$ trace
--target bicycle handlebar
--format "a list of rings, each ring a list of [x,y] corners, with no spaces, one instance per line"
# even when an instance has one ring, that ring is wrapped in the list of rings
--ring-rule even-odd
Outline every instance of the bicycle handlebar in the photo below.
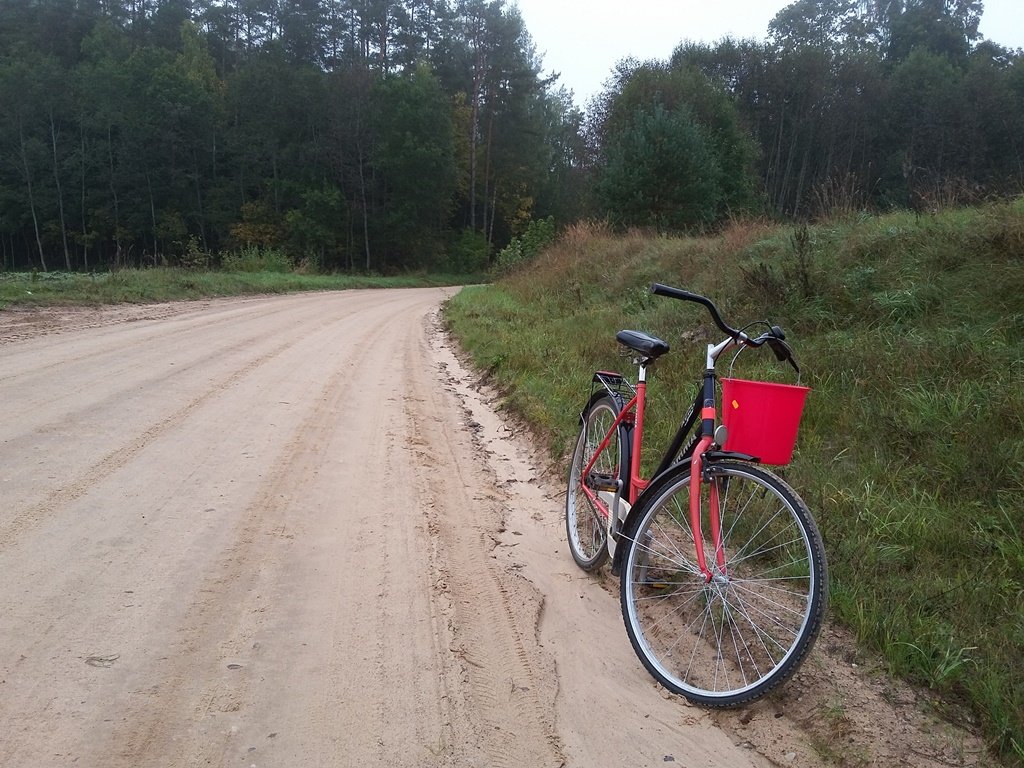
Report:
[[[800,369],[790,346],[785,341],[785,335],[779,326],[770,326],[770,331],[755,339],[750,337],[742,331],[731,327],[724,322],[717,308],[711,300],[706,297],[681,289],[654,282],[650,288],[653,294],[701,304],[706,308],[717,326],[735,340],[752,347],[760,347],[767,342],[779,361],[787,361],[799,374]]]
[[[660,295],[701,304],[707,308],[715,324],[724,332],[734,339],[747,338],[742,332],[727,325],[723,320],[717,308],[709,298],[683,290],[655,282],[651,287],[651,292],[656,295]]]

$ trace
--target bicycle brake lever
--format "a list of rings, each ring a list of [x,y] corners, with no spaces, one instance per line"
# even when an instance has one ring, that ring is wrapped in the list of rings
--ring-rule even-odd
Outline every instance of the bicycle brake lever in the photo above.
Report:
[[[779,361],[788,361],[799,375],[800,369],[791,347],[788,344],[777,337],[773,336],[769,336],[766,341]]]
[[[768,336],[765,340],[774,353],[777,360],[784,361],[791,357],[792,352],[788,345],[784,342],[774,337]]]

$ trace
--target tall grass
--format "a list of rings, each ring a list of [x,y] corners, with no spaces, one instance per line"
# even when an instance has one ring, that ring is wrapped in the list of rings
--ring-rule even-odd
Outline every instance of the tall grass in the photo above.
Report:
[[[652,280],[678,285],[712,297],[734,325],[767,316],[787,329],[813,392],[808,400],[796,457],[784,473],[812,506],[825,537],[832,571],[832,613],[868,647],[881,653],[892,672],[933,689],[989,738],[994,753],[1009,761],[1024,760],[1024,530],[1024,202],[1020,201],[924,216],[909,214],[858,218],[806,228],[738,221],[717,237],[670,239],[633,234],[616,237],[599,227],[576,226],[527,268],[492,286],[463,291],[446,307],[447,320],[477,361],[506,389],[509,403],[550,441],[555,457],[563,457],[573,438],[593,368],[630,368],[618,358],[613,333],[626,326],[655,333],[675,347],[658,365],[651,384],[650,446],[663,446],[690,400],[706,342],[718,336],[701,307],[649,295]],[[741,374],[761,375],[765,367],[745,353],[737,363]]]

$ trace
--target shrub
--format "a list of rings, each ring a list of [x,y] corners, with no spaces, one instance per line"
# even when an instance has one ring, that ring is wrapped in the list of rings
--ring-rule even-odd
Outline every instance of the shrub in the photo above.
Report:
[[[190,236],[187,243],[185,251],[181,258],[181,266],[188,270],[193,270],[206,269],[210,263],[210,255],[208,251],[204,249],[198,239],[194,236]]]
[[[282,274],[291,271],[292,265],[287,255],[281,250],[271,247],[263,247],[251,245],[235,251],[223,253],[221,259],[223,270],[231,272],[243,272],[247,273],[266,272]]]
[[[447,272],[457,275],[472,275],[486,273],[490,251],[490,247],[484,235],[480,233],[476,233],[468,229],[463,229],[447,250],[446,265]]]
[[[531,221],[522,235],[513,239],[499,254],[495,266],[495,272],[499,274],[506,274],[530,262],[542,251],[556,239],[556,231],[554,217],[547,218]]]

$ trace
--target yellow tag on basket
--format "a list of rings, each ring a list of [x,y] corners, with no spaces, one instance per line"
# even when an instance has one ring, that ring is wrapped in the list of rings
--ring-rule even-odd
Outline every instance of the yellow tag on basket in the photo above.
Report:
[[[731,404],[734,410],[739,408],[739,403],[734,399],[733,399]]]

